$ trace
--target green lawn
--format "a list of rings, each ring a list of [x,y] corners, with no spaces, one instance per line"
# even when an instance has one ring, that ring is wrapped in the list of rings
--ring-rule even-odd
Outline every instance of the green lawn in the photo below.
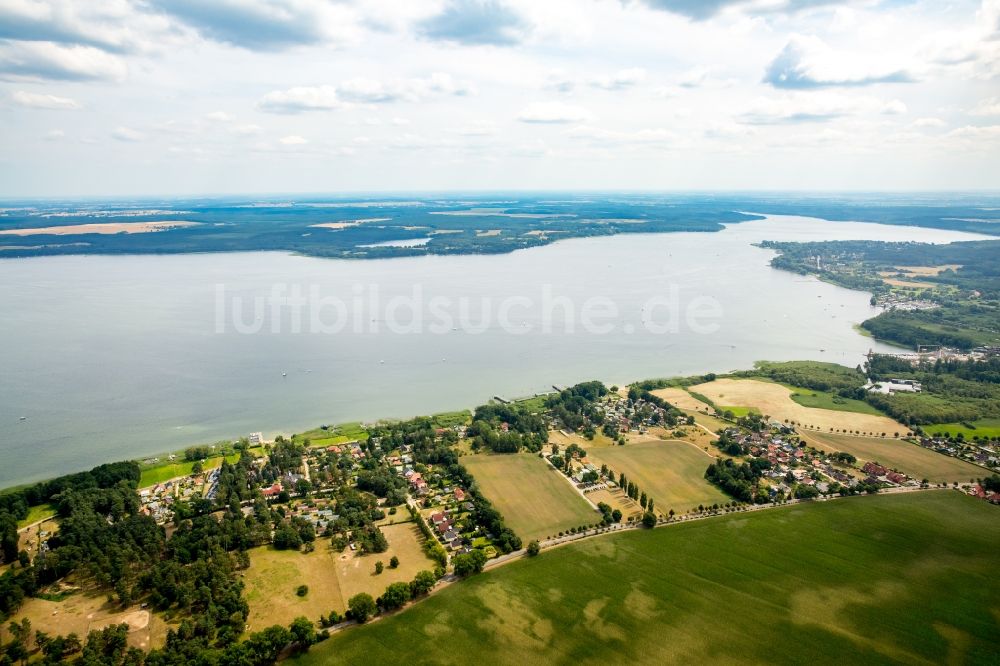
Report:
[[[18,529],[50,517],[55,515],[57,511],[56,505],[47,503],[35,506],[29,508],[27,517],[25,519],[18,521]]]
[[[723,415],[727,412],[732,414],[734,418],[740,418],[748,415],[752,412],[760,414],[760,410],[751,407],[739,406],[722,406],[718,408]]]
[[[361,422],[349,422],[325,428],[317,428],[294,435],[293,439],[298,442],[309,438],[311,446],[327,446],[350,441],[365,441],[368,437],[367,430],[363,428]]]
[[[861,497],[783,508],[646,531],[637,531],[591,539],[542,553],[449,587],[393,617],[338,633],[296,661],[305,664],[537,664],[623,664],[780,663],[793,664],[996,663],[1000,632],[1000,515],[997,508],[952,491],[940,491],[897,495]]]
[[[949,423],[925,426],[923,428],[926,432],[937,435],[937,434],[946,433],[951,436],[956,436],[961,433],[965,439],[970,440],[977,435],[980,438],[1000,438],[1000,419],[983,419],[970,422],[976,428],[970,428],[961,423]]]
[[[191,475],[195,461],[187,461],[179,460],[174,462],[166,462],[153,465],[142,469],[139,484],[140,488],[151,486],[179,477]],[[216,456],[207,459],[203,465],[203,470],[210,470],[221,465],[223,456]],[[226,460],[234,464],[239,458],[239,453],[226,456]]]

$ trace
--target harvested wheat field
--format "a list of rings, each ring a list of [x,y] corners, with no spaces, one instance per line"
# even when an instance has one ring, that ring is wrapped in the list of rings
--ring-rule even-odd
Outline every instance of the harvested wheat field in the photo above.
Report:
[[[887,417],[851,412],[805,407],[793,401],[789,389],[779,384],[748,379],[720,379],[692,387],[696,392],[704,394],[721,407],[735,406],[755,409],[775,420],[794,422],[806,427],[827,431],[831,428],[872,434],[908,432],[906,427]]]
[[[935,452],[903,440],[846,436],[806,431],[801,433],[802,438],[811,446],[831,452],[842,451],[855,455],[859,460],[876,462],[904,473],[917,480],[927,479],[931,482],[966,482],[984,475],[985,470],[962,460]]]
[[[678,387],[670,387],[668,388],[658,389],[650,392],[655,396],[661,398],[679,409],[694,412],[701,412],[712,411],[712,407],[691,395],[688,391]]]

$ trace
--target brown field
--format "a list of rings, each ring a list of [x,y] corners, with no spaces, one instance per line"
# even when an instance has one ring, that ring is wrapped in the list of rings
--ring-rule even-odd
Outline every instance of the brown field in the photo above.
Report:
[[[889,272],[881,272],[882,281],[888,285],[907,288],[922,289],[933,288],[939,286],[932,283],[906,280],[902,280],[898,278],[888,277],[897,273]]]
[[[106,235],[123,233],[127,234],[159,232],[177,228],[194,226],[199,223],[187,221],[162,221],[158,222],[101,223],[58,226],[40,228],[0,230],[0,234],[19,236],[42,235],[64,235],[97,234]]]
[[[907,428],[889,417],[807,407],[798,404],[791,399],[791,390],[779,384],[748,379],[720,379],[691,388],[705,395],[719,405],[754,408],[778,421],[786,420],[825,431],[831,428],[855,430],[865,433],[881,433],[908,432]]]
[[[108,603],[106,593],[87,591],[77,591],[60,601],[52,601],[36,598],[28,598],[13,619],[19,621],[25,617],[29,619],[33,630],[41,630],[50,635],[65,635],[75,632],[81,639],[85,639],[89,631],[101,629],[114,624],[125,623],[130,625],[128,645],[146,650],[162,646],[165,642],[168,625],[160,616],[135,606],[123,611],[117,603]]]
[[[902,440],[858,437],[804,431],[800,431],[800,435],[809,445],[828,451],[843,451],[853,454],[861,461],[873,461],[905,473],[918,481],[925,478],[932,482],[967,482],[972,478],[979,478],[985,474],[985,470],[969,463],[925,449],[917,445]]]
[[[615,509],[621,510],[623,515],[623,521],[627,521],[629,517],[637,518],[642,515],[642,510],[640,505],[629,497],[619,488],[616,487],[587,493],[587,497],[596,504],[603,502]]]
[[[913,276],[935,276],[946,270],[957,270],[963,266],[953,264],[951,265],[944,265],[931,267],[923,266],[895,266],[898,271],[906,273]]]
[[[355,555],[348,550],[336,556],[336,568],[345,609],[346,601],[356,594],[366,592],[375,597],[379,596],[390,583],[399,582],[410,582],[420,570],[433,570],[435,563],[426,556],[423,549],[424,539],[415,523],[400,523],[381,528],[389,544],[389,548],[386,552],[377,554]],[[393,554],[400,559],[400,566],[394,570],[388,568],[388,563]],[[381,575],[374,575],[375,562],[382,560],[386,568]]]
[[[572,486],[568,479],[535,454],[512,454],[476,455],[463,457],[462,463],[475,478],[483,493],[504,517],[506,523],[525,543],[536,539],[540,540],[571,528],[596,522],[598,516],[595,510]]]
[[[595,449],[592,453],[588,452],[588,459],[597,465],[606,464],[616,475],[623,473],[654,501],[658,512],[665,513],[671,509],[681,512],[694,508],[699,504],[725,503],[730,499],[704,479],[705,470],[714,457],[688,442],[672,440],[640,443],[605,449]]]
[[[668,402],[674,406],[682,410],[694,412],[702,412],[711,411],[712,407],[693,396],[682,388],[676,387],[670,387],[651,391],[652,394]]]
[[[502,231],[501,229],[493,229],[489,230],[481,230],[476,232],[476,237],[495,237],[500,235]]]
[[[359,555],[349,549],[341,553],[334,552],[326,539],[317,540],[313,553],[274,550],[268,546],[251,550],[251,567],[245,572],[246,596],[251,609],[248,623],[253,632],[275,624],[288,625],[295,617],[304,616],[315,622],[319,616],[334,610],[343,613],[349,598],[364,591],[377,598],[391,582],[410,582],[420,570],[432,570],[434,565],[423,552],[423,537],[414,523],[381,526],[390,548],[384,553]],[[302,584],[308,585],[309,591],[305,597],[297,597],[295,589]],[[401,561],[397,569],[389,569],[388,562],[394,554]],[[374,575],[375,561],[384,562],[385,568],[381,575]]]

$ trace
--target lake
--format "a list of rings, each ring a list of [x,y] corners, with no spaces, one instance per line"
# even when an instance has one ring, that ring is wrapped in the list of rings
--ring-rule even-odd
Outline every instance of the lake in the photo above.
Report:
[[[339,422],[415,415],[475,406],[495,396],[518,397],[593,378],[622,383],[637,379],[747,368],[756,360],[818,359],[855,366],[869,349],[892,349],[859,334],[854,326],[875,314],[867,295],[768,267],[773,252],[750,245],[764,239],[793,241],[855,239],[948,242],[981,238],[971,233],[771,215],[767,220],[731,225],[719,233],[634,234],[569,240],[503,255],[436,256],[357,261],[311,258],[279,253],[197,254],[154,256],[75,256],[0,260],[0,347],[4,350],[0,381],[0,487],[87,468],[101,462],[143,456],[263,430],[268,435]]]

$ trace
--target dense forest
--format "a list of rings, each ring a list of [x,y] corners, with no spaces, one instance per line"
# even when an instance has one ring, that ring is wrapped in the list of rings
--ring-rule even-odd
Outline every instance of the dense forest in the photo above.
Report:
[[[713,201],[625,196],[612,198],[574,197],[520,197],[502,202],[465,196],[459,201],[432,199],[416,201],[389,197],[373,201],[358,201],[305,199],[292,202],[197,201],[150,201],[140,209],[113,205],[98,209],[92,203],[10,206],[0,212],[0,230],[44,228],[57,218],[59,226],[89,223],[124,223],[181,220],[197,224],[153,233],[116,234],[4,235],[0,257],[62,254],[167,253],[281,250],[322,257],[369,258],[431,254],[492,254],[548,244],[558,239],[633,233],[723,230],[723,225],[757,218]]]
[[[868,402],[904,424],[916,426],[937,423],[965,422],[1000,417],[1000,358],[994,357],[986,360],[965,362],[936,360],[914,367],[906,361],[890,356],[875,355],[869,362],[869,374],[875,381],[893,378],[914,379],[921,382],[923,390],[919,393],[867,394]]]

